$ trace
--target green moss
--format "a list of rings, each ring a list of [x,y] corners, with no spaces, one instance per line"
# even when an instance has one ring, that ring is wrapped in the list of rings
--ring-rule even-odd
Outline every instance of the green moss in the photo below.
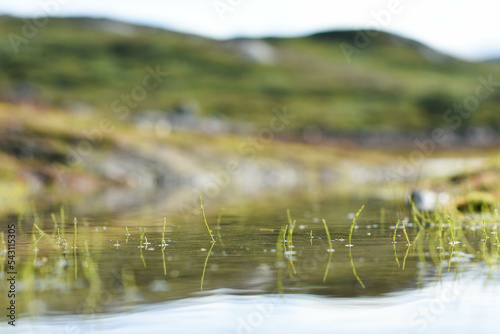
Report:
[[[495,198],[492,194],[485,192],[481,192],[475,191],[477,192],[472,192],[468,194],[464,197],[458,200],[456,207],[459,211],[464,212],[480,212],[484,210],[492,210],[494,207],[496,202]]]

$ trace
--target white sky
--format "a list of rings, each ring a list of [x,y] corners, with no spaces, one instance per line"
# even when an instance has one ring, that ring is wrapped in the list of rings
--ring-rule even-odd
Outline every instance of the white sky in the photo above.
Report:
[[[105,17],[161,27],[216,38],[226,38],[238,36],[260,37],[265,36],[293,36],[334,29],[351,29],[364,28],[370,23],[377,28],[415,39],[439,50],[461,58],[476,60],[492,57],[500,57],[500,0],[325,0],[131,0],[0,0],[0,14],[31,16],[43,15],[44,11],[56,16],[86,16]],[[390,15],[381,23],[377,22],[373,13],[387,10],[393,2],[400,3],[398,12]],[[230,11],[225,12],[224,19],[221,19],[214,7],[214,3],[233,4]]]

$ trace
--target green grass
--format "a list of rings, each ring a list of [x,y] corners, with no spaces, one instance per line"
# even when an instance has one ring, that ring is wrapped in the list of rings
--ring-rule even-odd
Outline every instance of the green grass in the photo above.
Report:
[[[215,242],[214,241],[211,245],[210,249],[209,249],[206,257],[205,260],[204,264],[203,269],[200,286],[200,291],[203,291],[204,280],[206,271],[206,269],[208,262],[210,256],[213,248],[214,248],[215,244]]]
[[[147,244],[145,246],[143,243],[144,237],[145,239],[146,228],[143,228],[143,229],[140,235],[139,249],[140,251],[140,257],[145,268],[147,267],[145,259],[143,253],[143,248],[147,248]],[[145,242],[147,243],[147,241]]]
[[[74,241],[73,246],[74,252],[74,261],[75,263],[74,268],[75,280],[78,276],[78,272],[77,257],[77,219],[75,216],[74,221]]]
[[[348,247],[349,245],[349,255],[353,273],[357,280],[361,285],[364,289],[365,288],[364,284],[357,273],[353,260],[352,253],[352,237],[354,229],[355,224],[358,217],[364,209],[364,205],[363,205],[356,214],[351,225],[349,236]]]
[[[371,233],[377,233],[377,237],[364,236],[362,224],[357,223],[364,207],[356,213],[349,230],[344,229],[345,235],[349,232],[349,245],[356,244],[342,253],[339,248],[334,259],[329,253],[326,270],[322,264],[326,257],[317,257],[325,250],[325,244],[333,250],[332,238],[326,220],[322,220],[328,242],[310,244],[311,229],[290,229],[295,222],[287,212],[288,224],[283,225],[276,237],[276,229],[257,230],[236,228],[231,230],[231,223],[222,232],[229,257],[211,257],[216,243],[212,242],[207,254],[199,255],[199,240],[205,236],[201,225],[187,237],[175,229],[168,236],[174,246],[166,255],[167,227],[166,217],[158,226],[148,225],[148,236],[145,227],[141,227],[140,235],[128,246],[124,244],[123,226],[110,226],[107,231],[88,226],[84,218],[75,218],[74,223],[63,230],[57,216],[55,225],[53,216],[30,212],[25,213],[25,226],[34,226],[27,233],[18,235],[17,244],[19,280],[23,285],[22,302],[19,309],[24,313],[36,314],[36,305],[33,301],[61,296],[69,304],[79,305],[83,302],[86,312],[102,312],[105,307],[99,303],[99,298],[110,288],[107,284],[111,272],[125,290],[112,291],[118,300],[137,287],[136,281],[167,280],[166,274],[186,266],[195,268],[192,273],[183,272],[180,277],[171,277],[171,281],[186,282],[189,290],[203,290],[219,286],[222,276],[240,277],[240,267],[222,268],[236,259],[232,257],[253,263],[246,268],[255,268],[254,264],[269,263],[276,273],[276,288],[279,293],[293,293],[303,287],[321,287],[326,289],[345,283],[363,287],[366,295],[378,293],[377,279],[385,279],[383,275],[411,277],[417,274],[420,284],[429,272],[429,266],[435,267],[435,278],[439,280],[445,272],[460,271],[467,264],[453,260],[463,257],[475,264],[490,266],[492,271],[499,266],[500,240],[498,233],[498,211],[471,212],[467,214],[440,211],[427,215],[428,222],[419,227],[403,229],[406,241],[411,240],[411,244],[396,243],[400,237],[397,233],[401,220],[396,220],[394,233],[371,229]],[[401,267],[398,258],[384,257],[390,263],[369,261],[383,254],[391,254],[391,240],[394,250],[406,249]],[[0,232],[0,272],[4,271],[6,258],[2,250],[6,249],[5,235]],[[147,250],[149,243],[161,246],[161,252],[148,252],[148,267],[145,261],[143,247]],[[172,262],[167,273],[167,258],[174,258],[189,252],[186,262]],[[393,224],[387,211],[385,217],[365,218],[371,222]],[[284,253],[292,249],[302,255],[293,263],[289,262]],[[291,271],[293,265],[296,270],[292,278],[284,275],[285,267]],[[355,267],[354,254],[366,259]],[[241,244],[253,247],[248,253],[241,253]],[[303,264],[309,260],[318,261],[315,266],[309,267]],[[335,265],[335,274],[328,276],[331,264]],[[44,284],[51,290],[39,292],[38,288]],[[276,247],[276,255],[262,251]],[[150,290],[147,285],[140,287],[143,294]],[[199,238],[190,241],[192,233],[198,233]],[[372,246],[377,243],[377,253],[374,257]],[[63,295],[57,288],[66,285]],[[113,247],[111,240],[124,247]],[[211,284],[205,284],[209,273]],[[208,260],[213,261],[213,267],[208,267]],[[123,261],[113,262],[119,255]],[[45,227],[41,224],[33,224],[45,220]],[[357,269],[364,274],[362,281]],[[131,230],[140,226],[130,226]],[[2,292],[0,299],[6,297]]]
[[[283,279],[284,281],[283,272],[283,268],[287,265],[284,259],[285,241],[286,232],[287,228],[287,225],[283,225],[280,230],[276,243],[276,255],[277,261],[276,259],[277,271],[277,289],[279,294],[284,294],[284,286]]]
[[[293,239],[293,235],[296,223],[296,220],[292,220],[291,216],[290,211],[291,210],[287,209],[288,227],[288,232],[286,240],[287,246],[287,248],[289,253],[288,257],[290,266],[290,277],[293,279],[294,276],[297,272],[294,264],[293,255],[295,251],[294,250]]]
[[[203,205],[202,196],[200,196],[200,204],[203,217],[204,221],[205,224],[208,232],[213,243],[215,240],[210,229],[206,218],[204,209]]]
[[[165,239],[166,221],[166,217],[164,217],[163,223],[162,234],[161,247],[162,251],[162,255],[163,271],[165,276],[167,275],[167,271],[165,255],[166,242]]]
[[[322,219],[322,220],[325,230],[327,237],[329,247],[328,249],[329,253],[329,257],[323,278],[323,283],[326,282],[326,281],[330,267],[330,265],[333,255],[333,251],[334,251],[333,247],[329,230],[325,219]],[[312,235],[312,230],[311,232],[311,237]]]

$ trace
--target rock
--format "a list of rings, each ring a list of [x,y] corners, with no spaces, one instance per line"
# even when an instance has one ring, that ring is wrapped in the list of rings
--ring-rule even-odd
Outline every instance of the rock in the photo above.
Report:
[[[412,202],[416,209],[420,211],[434,211],[437,207],[445,205],[450,202],[450,197],[448,193],[444,192],[438,192],[430,190],[423,189],[421,190],[412,190],[410,197],[410,206]]]
[[[250,61],[262,64],[273,64],[276,60],[276,52],[272,45],[262,40],[248,39],[240,38],[242,39],[236,39],[226,42],[226,45],[235,50],[239,52],[242,57]]]

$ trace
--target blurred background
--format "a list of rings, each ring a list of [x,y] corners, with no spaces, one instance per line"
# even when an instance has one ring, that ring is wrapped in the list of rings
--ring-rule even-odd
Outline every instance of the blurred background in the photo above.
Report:
[[[76,212],[107,212],[156,205],[169,212],[189,213],[200,208],[195,204],[201,194],[209,201],[244,199],[274,192],[354,191],[367,184],[386,185],[393,182],[418,182],[427,177],[461,175],[467,168],[486,169],[485,159],[495,160],[495,150],[500,140],[500,47],[498,36],[497,4],[493,1],[250,1],[105,1],[54,0],[0,3],[0,214],[16,214],[34,204],[49,208],[72,202]],[[487,182],[483,173],[475,175],[481,188],[495,195],[493,186],[500,183],[489,163]]]

